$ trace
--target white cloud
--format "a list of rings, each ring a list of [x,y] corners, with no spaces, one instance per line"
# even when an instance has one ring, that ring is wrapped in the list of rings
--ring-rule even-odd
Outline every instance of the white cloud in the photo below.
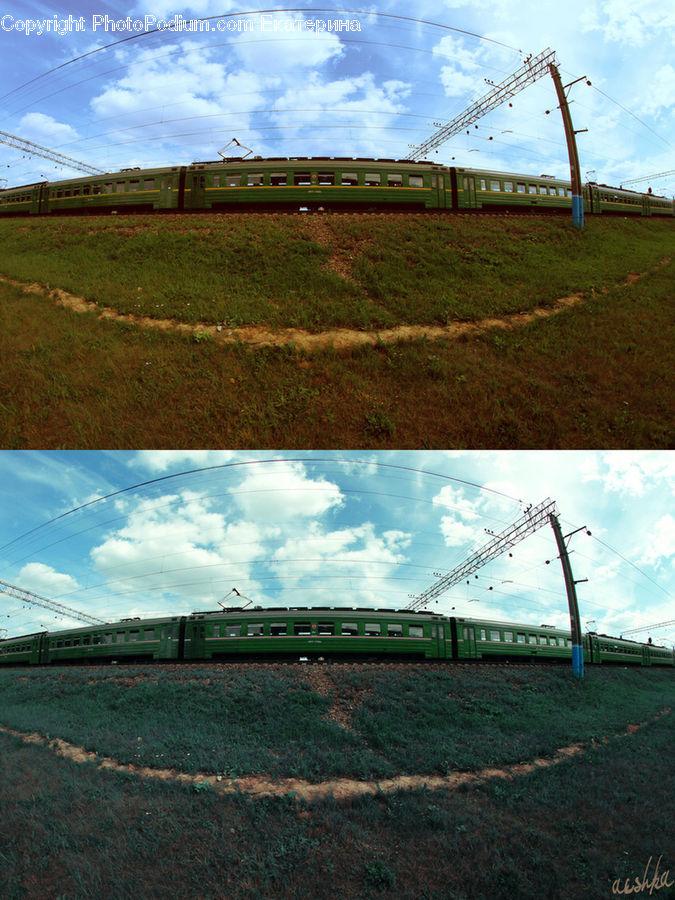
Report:
[[[23,566],[19,573],[17,586],[50,599],[55,599],[61,595],[70,593],[79,590],[79,585],[75,578],[68,574],[57,571],[51,566],[36,562],[32,562]]]
[[[321,476],[315,478],[308,475],[302,463],[282,461],[269,465],[255,466],[247,470],[241,482],[233,492],[233,500],[246,517],[258,522],[276,523],[321,516],[343,504],[344,498],[338,485]]]
[[[60,145],[75,141],[79,138],[78,132],[71,126],[57,121],[51,116],[36,111],[23,116],[19,123],[19,133],[22,138],[44,145],[51,149],[55,149]]]
[[[675,518],[670,514],[666,514],[657,520],[645,541],[647,548],[642,558],[642,562],[653,565],[658,566],[667,561],[675,563]]]

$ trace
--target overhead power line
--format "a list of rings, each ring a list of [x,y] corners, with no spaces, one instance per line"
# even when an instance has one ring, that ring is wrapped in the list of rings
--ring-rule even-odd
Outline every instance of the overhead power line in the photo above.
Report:
[[[424,159],[427,153],[461,132],[493,109],[502,105],[530,84],[549,73],[551,65],[556,63],[555,52],[548,48],[536,57],[529,56],[522,67],[498,85],[493,85],[492,91],[473,103],[469,108],[447,124],[443,126],[424,142],[410,152],[405,159],[414,160]]]
[[[630,634],[634,634],[648,631],[652,631],[660,628],[675,625],[675,619],[663,622],[657,623],[648,626],[638,627],[622,631],[622,635]]]
[[[13,135],[0,131],[0,143],[6,144],[12,147],[28,153],[32,156],[39,156],[57,163],[68,168],[84,172],[88,174],[105,174],[103,170],[94,167],[63,155],[42,146]]]
[[[4,593],[25,603],[44,608],[62,615],[67,618],[92,624],[105,624],[103,620],[97,618],[85,613],[83,613],[31,592],[16,586],[0,581],[0,593]]]
[[[532,533],[550,522],[550,516],[557,513],[555,501],[547,499],[535,507],[529,507],[521,518],[475,552],[464,562],[442,577],[424,592],[413,599],[405,609],[416,610],[426,605],[431,600],[443,593],[492,560],[500,555]]]
[[[633,184],[635,184],[646,181],[651,181],[658,178],[668,177],[674,175],[675,175],[675,170],[670,170],[668,171],[641,177],[622,182],[622,186]]]

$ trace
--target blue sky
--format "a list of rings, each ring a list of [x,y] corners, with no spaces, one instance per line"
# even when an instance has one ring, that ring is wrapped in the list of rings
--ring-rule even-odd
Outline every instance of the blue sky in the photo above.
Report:
[[[485,79],[498,83],[522,66],[523,55],[555,49],[565,83],[587,76],[570,90],[575,129],[589,129],[578,136],[582,175],[610,185],[675,169],[675,69],[672,59],[675,7],[660,0],[461,0],[380,3],[366,12],[338,13],[309,6],[302,12],[275,11],[266,17],[224,0],[141,0],[137,3],[63,4],[56,7],[33,0],[6,0],[0,11],[0,100],[3,130],[106,170],[218,159],[217,152],[234,137],[261,156],[368,156],[401,158],[436,130],[434,123],[450,121],[489,89]],[[441,163],[569,177],[566,148],[552,80],[547,76],[516,97],[512,106],[493,111],[476,128],[444,145],[433,158]],[[0,144],[0,169],[10,185],[77,174]],[[178,33],[165,30],[140,37],[135,23],[214,16],[229,13],[230,32],[213,21],[209,33]],[[675,193],[674,175],[638,185],[669,196]],[[316,31],[335,20],[357,23],[351,32]]]
[[[675,523],[672,506],[675,460],[672,453],[642,452],[393,451],[389,452],[90,451],[0,452],[0,489],[5,499],[0,527],[0,579],[105,620],[212,609],[234,588],[260,606],[354,605],[400,608],[486,542],[521,516],[524,504],[556,500],[564,533],[586,527],[570,539],[571,561],[578,588],[582,625],[613,634],[674,619]],[[551,527],[544,527],[469,579],[441,596],[435,609],[443,613],[565,626],[569,621],[561,568]],[[0,594],[0,626],[10,635],[72,626],[72,622]],[[644,632],[658,642],[675,643],[674,626]]]

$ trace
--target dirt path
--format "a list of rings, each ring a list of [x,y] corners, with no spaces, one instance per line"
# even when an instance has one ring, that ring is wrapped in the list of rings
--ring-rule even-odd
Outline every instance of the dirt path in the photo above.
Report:
[[[333,797],[339,800],[364,795],[425,788],[431,790],[452,790],[467,784],[480,784],[494,778],[513,779],[540,769],[556,765],[574,756],[582,755],[590,744],[577,743],[558,749],[552,756],[504,767],[483,769],[472,772],[455,772],[446,776],[426,775],[403,775],[377,781],[361,781],[345,778],[336,778],[316,784],[300,779],[289,778],[273,780],[264,776],[251,776],[232,779],[217,775],[181,773],[172,769],[160,769],[120,763],[113,759],[96,754],[57,738],[53,739],[37,734],[28,734],[0,725],[0,732],[20,738],[25,743],[46,746],[58,755],[79,763],[92,763],[102,770],[123,772],[145,778],[174,781],[210,789],[221,795],[244,793],[254,797],[288,796],[293,795],[308,802]],[[605,744],[614,739],[633,735],[649,723],[671,713],[671,708],[666,708],[648,721],[628,724],[624,732],[601,739]]]
[[[48,297],[61,306],[79,312],[92,312],[98,314],[99,319],[125,322],[135,324],[139,327],[207,336],[219,344],[228,345],[239,343],[259,347],[285,346],[292,345],[309,352],[332,347],[338,350],[376,344],[425,338],[429,340],[452,339],[479,334],[497,328],[512,330],[539,319],[547,318],[584,302],[586,298],[582,292],[557,300],[553,306],[497,318],[486,318],[470,322],[458,322],[445,326],[405,325],[377,331],[364,332],[356,329],[338,328],[318,333],[292,328],[279,329],[275,331],[255,326],[245,326],[230,329],[223,326],[183,323],[170,319],[159,319],[120,313],[59,289],[50,289],[36,283],[25,283],[0,275],[0,282],[20,288],[23,292]],[[630,284],[670,263],[671,259],[663,259],[647,272],[628,275],[624,283]],[[335,265],[343,265],[337,259]]]

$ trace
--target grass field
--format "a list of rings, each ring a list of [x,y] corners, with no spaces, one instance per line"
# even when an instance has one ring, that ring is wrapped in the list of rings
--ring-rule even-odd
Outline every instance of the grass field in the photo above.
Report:
[[[673,268],[675,229],[673,221],[590,220],[581,234],[565,219],[527,217],[359,216],[291,217],[279,215],[25,219],[0,222],[0,275],[69,292],[98,305],[85,313],[62,307],[51,298],[0,281],[0,425],[3,447],[387,447],[670,447],[675,445]],[[401,340],[360,347],[348,342],[311,353],[292,343],[281,347],[256,347],[254,327],[275,333],[294,327],[312,335],[337,327],[355,335],[401,327],[431,329],[497,318],[498,322],[454,338]],[[568,294],[583,294],[582,301],[553,316],[524,324],[503,318],[552,307]],[[140,316],[199,328],[196,332],[142,327]],[[98,313],[111,311],[128,318],[102,319]],[[229,332],[237,342],[224,345],[219,339]]]
[[[291,666],[218,664],[189,666],[77,667],[0,671],[0,725],[64,739],[134,767],[120,770],[60,757],[50,747],[23,743],[19,737],[0,731],[0,896],[13,898],[182,897],[282,900],[303,897],[357,900],[380,897],[437,900],[452,898],[610,898],[615,881],[642,877],[651,856],[651,877],[660,856],[660,871],[675,870],[672,745],[673,671],[590,668],[580,683],[566,669],[511,666],[371,665]],[[308,802],[292,794],[257,799],[244,792],[224,795],[203,778],[186,782],[142,778],[140,766],[233,776],[303,777],[315,783],[334,776],[377,780],[389,775],[484,771],[454,790],[422,788],[337,796]],[[549,767],[519,765],[581,741],[582,750]],[[515,765],[508,778],[484,769]],[[652,896],[673,897],[666,882]]]

